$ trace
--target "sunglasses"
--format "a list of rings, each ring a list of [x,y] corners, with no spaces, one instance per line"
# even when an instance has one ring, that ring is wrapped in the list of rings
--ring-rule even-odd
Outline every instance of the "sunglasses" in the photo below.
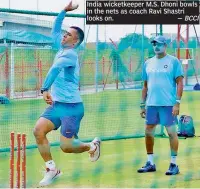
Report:
[[[159,46],[159,47],[164,45],[164,43],[152,42],[152,45],[155,46]]]

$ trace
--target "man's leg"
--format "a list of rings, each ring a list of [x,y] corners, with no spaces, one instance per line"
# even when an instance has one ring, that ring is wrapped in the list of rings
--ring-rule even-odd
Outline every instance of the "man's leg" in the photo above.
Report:
[[[55,128],[53,123],[47,119],[42,117],[36,122],[36,125],[33,132],[36,140],[37,146],[38,144],[38,149],[44,161],[47,162],[51,160],[52,160],[52,155],[51,155],[49,142],[46,136],[46,134],[53,130]]]
[[[90,150],[93,146],[91,146],[91,143],[84,143],[78,139],[73,138],[75,137],[69,138],[64,137],[66,136],[61,135],[60,138],[60,148],[61,148],[63,152],[68,153],[82,153]]]
[[[55,128],[54,124],[49,120],[43,117],[41,117],[37,122],[33,132],[36,140],[37,146],[38,144],[38,149],[42,157],[45,162],[46,168],[46,172],[43,179],[40,181],[39,185],[42,186],[46,186],[50,184],[57,178],[62,174],[58,168],[57,170],[55,163],[52,158],[52,155],[51,155],[49,142],[46,136],[47,134]],[[47,115],[47,110],[45,115]]]
[[[146,125],[145,134],[145,140],[147,155],[147,160],[146,165],[139,169],[138,168],[138,173],[141,173],[152,172],[156,171],[156,167],[153,161],[153,155],[154,139],[154,134],[156,125]]]
[[[171,156],[177,156],[178,150],[178,137],[177,132],[176,125],[171,125],[173,126],[167,126],[166,129],[169,136],[170,147],[171,151]],[[170,162],[175,164],[177,163],[175,162]]]
[[[176,162],[178,150],[178,138],[176,129],[176,125],[171,125],[173,126],[167,126],[166,129],[169,136],[170,147],[171,151],[171,160],[169,168],[166,173],[166,175],[175,175],[179,173],[179,168]]]
[[[166,173],[166,175],[174,175],[179,173],[179,169],[176,163],[176,161],[178,150],[178,138],[176,125],[177,123],[177,117],[172,115],[172,106],[167,106],[169,107],[160,107],[160,112],[159,110],[160,116],[160,120],[162,124],[166,126],[166,129],[169,136],[170,147],[171,151],[171,161],[169,167],[169,168]]]
[[[156,125],[146,125],[145,134],[145,140],[146,148],[148,159],[148,161],[152,164],[150,165],[154,165],[153,159],[153,155],[154,151],[153,153],[154,141],[154,136]]]
[[[84,143],[74,137],[77,136],[79,129],[82,116],[77,115],[75,116],[66,116],[61,118],[62,125],[61,127],[60,146],[63,152],[68,153],[80,153],[88,151],[90,155],[90,159],[92,162],[98,160],[100,156],[100,146],[101,142],[99,138],[96,137],[92,142],[88,143]]]
[[[139,173],[152,172],[156,171],[156,169],[155,165],[153,161],[153,158],[154,136],[156,126],[159,121],[158,113],[157,111],[157,107],[147,107],[146,112],[146,123],[145,136],[145,140],[147,155],[147,160],[146,165],[139,169],[138,170]]]

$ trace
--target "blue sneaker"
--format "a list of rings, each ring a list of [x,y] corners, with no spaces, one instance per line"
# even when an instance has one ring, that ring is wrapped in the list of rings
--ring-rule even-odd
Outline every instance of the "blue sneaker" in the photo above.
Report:
[[[179,174],[179,169],[177,165],[172,163],[171,162],[169,168],[165,174],[168,175],[174,175]]]
[[[156,170],[156,168],[155,164],[153,165],[152,166],[149,160],[148,162],[147,160],[146,165],[139,169],[138,170],[137,172],[140,173],[153,172],[157,171]]]

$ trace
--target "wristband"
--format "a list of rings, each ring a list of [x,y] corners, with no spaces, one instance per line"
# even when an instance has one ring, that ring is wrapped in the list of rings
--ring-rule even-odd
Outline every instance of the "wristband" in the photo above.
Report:
[[[180,104],[181,100],[180,99],[176,99],[176,102]]]
[[[141,103],[140,104],[140,108],[143,109],[145,108],[145,103],[143,102]]]
[[[42,93],[49,90],[47,89],[41,89],[41,94],[44,94]]]

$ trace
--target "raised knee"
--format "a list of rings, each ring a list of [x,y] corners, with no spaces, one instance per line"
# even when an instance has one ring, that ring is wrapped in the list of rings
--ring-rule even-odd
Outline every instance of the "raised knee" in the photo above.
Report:
[[[39,136],[40,134],[40,129],[36,127],[33,129],[33,133],[35,137]]]
[[[43,130],[38,127],[35,127],[33,130],[33,134],[37,140],[43,139],[45,135],[46,134],[42,131]]]

